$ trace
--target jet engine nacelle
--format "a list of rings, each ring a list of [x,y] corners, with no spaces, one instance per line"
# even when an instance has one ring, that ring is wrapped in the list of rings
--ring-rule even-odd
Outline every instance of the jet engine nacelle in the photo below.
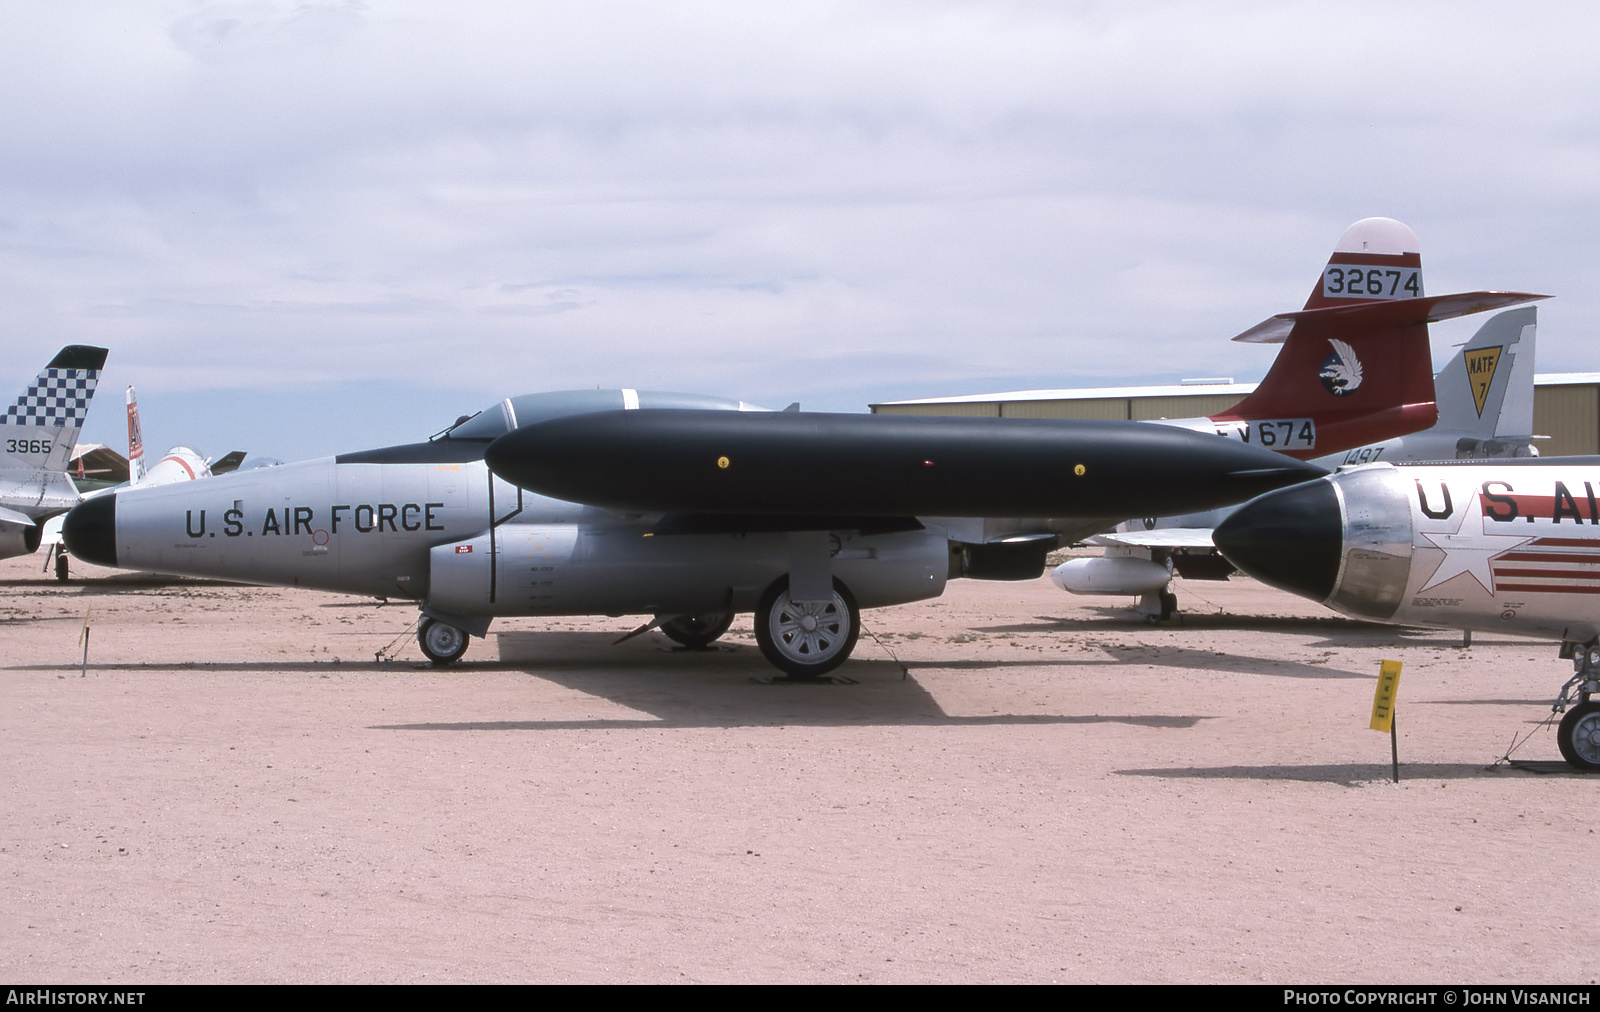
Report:
[[[41,543],[42,529],[40,525],[25,525],[0,521],[0,558],[10,558],[34,553]]]
[[[647,527],[506,523],[466,540],[434,546],[429,551],[427,611],[454,620],[491,616],[597,614],[689,615],[753,611],[762,594],[788,571],[790,542],[787,533],[657,534]],[[867,536],[840,531],[831,535],[830,569],[864,609],[936,597],[943,592],[947,573],[947,543],[942,533],[918,530]]]
[[[470,539],[431,547],[429,555],[428,607],[440,613],[461,616],[484,616],[560,610],[559,584],[570,577],[581,529],[571,524],[541,525],[505,524]]]
[[[1171,574],[1165,565],[1146,558],[1127,556],[1106,556],[1097,558],[1073,559],[1058,566],[1050,574],[1052,581],[1063,590],[1077,594],[1122,595],[1142,595],[1162,591],[1171,579]]]

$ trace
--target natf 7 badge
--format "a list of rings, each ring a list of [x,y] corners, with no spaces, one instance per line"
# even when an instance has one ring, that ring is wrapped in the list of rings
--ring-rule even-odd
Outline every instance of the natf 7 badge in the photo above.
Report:
[[[1380,662],[1380,671],[1373,704],[1370,729],[1389,732],[1391,739],[1393,778],[1395,783],[1399,783],[1397,744],[1397,733],[1395,723],[1395,707],[1402,661],[1384,660]]]

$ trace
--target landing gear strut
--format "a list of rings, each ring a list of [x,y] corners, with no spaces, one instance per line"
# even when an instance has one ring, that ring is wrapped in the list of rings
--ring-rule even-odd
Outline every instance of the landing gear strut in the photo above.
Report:
[[[1152,625],[1158,625],[1162,622],[1170,620],[1177,610],[1177,596],[1168,590],[1144,594],[1141,598],[1137,610]]]
[[[417,635],[420,648],[435,666],[447,666],[455,663],[466,651],[469,641],[468,634],[459,628],[431,618],[424,618],[419,625]]]
[[[1562,656],[1574,659],[1575,675],[1563,686],[1555,706],[1558,713],[1571,703],[1576,702],[1566,713],[1559,726],[1557,737],[1558,746],[1564,759],[1575,768],[1588,771],[1600,771],[1600,702],[1591,701],[1591,694],[1600,692],[1600,643],[1583,644],[1563,643]]]

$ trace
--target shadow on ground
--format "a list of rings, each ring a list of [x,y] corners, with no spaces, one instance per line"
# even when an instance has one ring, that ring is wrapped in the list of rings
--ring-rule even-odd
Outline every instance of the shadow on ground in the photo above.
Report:
[[[1223,779],[1274,780],[1329,783],[1350,787],[1392,782],[1392,768],[1389,764],[1354,763],[1348,764],[1199,767],[1116,770],[1118,775],[1194,780]],[[1444,763],[1426,764],[1402,763],[1400,767],[1401,784],[1410,781],[1437,781],[1489,779],[1507,777],[1530,777],[1538,775],[1505,765]]]

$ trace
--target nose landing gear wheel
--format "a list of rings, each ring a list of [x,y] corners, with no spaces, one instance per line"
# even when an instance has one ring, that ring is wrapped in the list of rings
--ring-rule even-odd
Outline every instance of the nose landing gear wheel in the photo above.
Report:
[[[466,651],[469,640],[468,634],[452,625],[430,618],[424,618],[419,626],[417,635],[420,648],[434,666],[447,666],[455,663]]]
[[[851,655],[860,631],[859,612],[852,596],[844,584],[835,579],[833,594],[828,601],[797,603],[789,597],[789,579],[785,576],[770,586],[759,602],[755,618],[756,637],[762,653],[775,667],[797,678],[815,678],[839,666]]]
[[[731,612],[696,615],[682,615],[663,621],[659,627],[666,636],[682,646],[694,649],[704,648],[725,634],[732,624],[735,615]]]
[[[1600,702],[1589,701],[1580,704],[1569,710],[1560,723],[1558,733],[1558,745],[1564,759],[1575,768],[1592,771],[1600,770]]]

